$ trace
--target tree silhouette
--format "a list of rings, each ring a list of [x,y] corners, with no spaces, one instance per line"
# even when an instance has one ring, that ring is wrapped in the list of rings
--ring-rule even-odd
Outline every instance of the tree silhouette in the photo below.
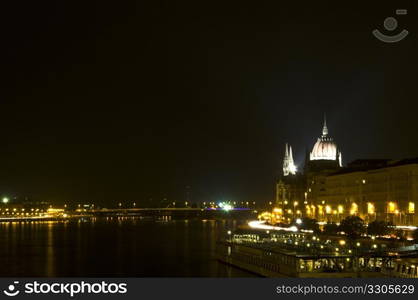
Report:
[[[326,234],[330,235],[334,235],[338,233],[339,228],[337,224],[335,223],[328,223],[324,225],[323,232]]]
[[[355,239],[365,232],[364,222],[360,217],[356,216],[349,216],[347,217],[341,221],[339,228],[340,231],[344,232],[347,236],[347,237],[351,239]]]
[[[377,220],[368,224],[367,231],[368,234],[370,235],[381,236],[389,234],[391,231],[390,225],[391,226],[393,226],[393,224],[389,222],[383,221],[377,221]]]

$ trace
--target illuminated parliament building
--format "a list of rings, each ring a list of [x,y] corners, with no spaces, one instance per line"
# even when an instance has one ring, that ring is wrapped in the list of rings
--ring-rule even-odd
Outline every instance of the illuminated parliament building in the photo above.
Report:
[[[350,215],[357,215],[367,222],[378,220],[390,221],[397,225],[418,225],[418,219],[415,214],[415,205],[418,201],[418,158],[397,160],[381,159],[361,159],[353,161],[346,166],[342,166],[342,153],[333,139],[329,134],[325,118],[324,121],[322,134],[317,140],[311,151],[306,153],[304,168],[298,171],[293,159],[292,147],[286,144],[283,162],[283,172],[276,183],[276,207],[274,211],[276,219],[289,221],[294,218],[306,216],[320,221],[337,222]]]

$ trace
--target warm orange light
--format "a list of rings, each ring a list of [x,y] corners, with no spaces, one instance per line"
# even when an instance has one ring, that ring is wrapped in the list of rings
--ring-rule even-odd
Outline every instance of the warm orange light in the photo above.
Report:
[[[326,205],[325,208],[327,214],[330,214],[331,212],[331,207],[328,205]]]
[[[52,208],[48,208],[47,211],[49,213],[60,213],[64,212],[64,209]]]
[[[338,205],[338,213],[342,214],[344,210],[343,206],[342,205]]]
[[[368,214],[375,214],[375,207],[373,203],[368,202],[367,204],[367,208]]]
[[[351,206],[350,210],[350,214],[353,215],[358,213],[358,205],[356,203],[352,203]]]
[[[389,202],[387,208],[388,213],[396,213],[397,209],[397,207],[396,203],[392,202]]]
[[[408,213],[413,214],[415,213],[415,203],[413,202],[409,202],[408,205]]]
[[[273,212],[276,213],[282,214],[283,212],[284,211],[280,208],[275,208],[274,207]]]

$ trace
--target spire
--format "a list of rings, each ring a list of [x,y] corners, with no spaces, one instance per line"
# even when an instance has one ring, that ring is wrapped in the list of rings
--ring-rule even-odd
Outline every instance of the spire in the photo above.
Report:
[[[293,157],[292,148],[293,147],[289,146],[289,160],[290,164],[294,164]]]
[[[285,155],[283,161],[283,172],[284,176],[288,176],[289,174],[293,175],[297,173],[296,172],[297,169],[294,163],[292,149],[290,145],[289,147],[287,143],[286,142],[285,149]]]
[[[324,112],[324,120],[322,132],[322,136],[327,136],[328,134],[328,129],[326,123],[326,115]]]

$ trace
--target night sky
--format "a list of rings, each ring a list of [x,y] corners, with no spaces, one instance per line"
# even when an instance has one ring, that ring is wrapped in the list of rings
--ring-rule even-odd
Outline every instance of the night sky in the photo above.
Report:
[[[193,201],[271,201],[274,196],[274,182],[280,171],[285,142],[292,144],[297,165],[303,164],[306,147],[310,149],[321,132],[323,113],[327,114],[329,131],[342,151],[344,164],[358,158],[402,158],[418,156],[417,89],[417,1],[289,1],[62,1],[9,1],[1,4],[1,58],[0,195],[23,196],[59,203],[91,202],[109,206],[121,201],[144,201],[149,198],[167,198],[171,200],[184,200],[185,186],[191,186]],[[384,32],[383,21],[388,16],[395,16],[399,23],[396,33],[405,28],[410,31],[409,37],[399,43],[387,44],[374,39],[370,31],[377,28]],[[396,16],[396,8],[408,8],[408,16]]]

